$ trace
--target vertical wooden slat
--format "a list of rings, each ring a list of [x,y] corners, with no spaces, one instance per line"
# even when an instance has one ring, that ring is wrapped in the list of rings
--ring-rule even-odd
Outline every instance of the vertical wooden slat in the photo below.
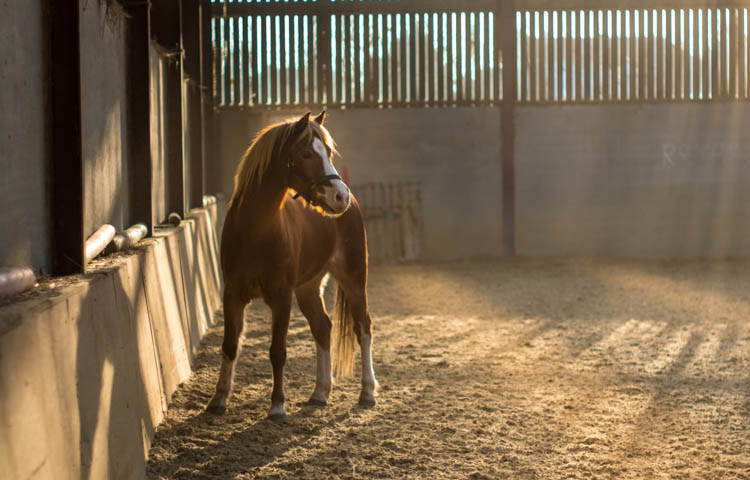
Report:
[[[545,97],[545,101],[553,101],[555,97],[554,91],[555,67],[555,49],[553,33],[553,20],[551,11],[547,11],[545,14],[545,19],[546,31],[544,35],[545,42],[546,74],[547,85]]]
[[[741,47],[740,52],[740,79],[739,83],[740,89],[740,97],[747,99],[750,95],[750,86],[748,82],[748,56],[750,44],[750,39],[747,33],[748,24],[747,9],[743,7],[740,24],[743,32],[740,36],[740,43]]]
[[[287,64],[288,47],[287,43],[290,37],[287,29],[286,20],[287,15],[279,16],[279,32],[277,38],[279,42],[280,59],[279,66],[280,71],[279,82],[280,92],[278,104],[288,104],[290,95],[289,82],[290,65]]]
[[[719,72],[719,35],[718,29],[720,24],[719,15],[717,15],[717,9],[711,8],[711,33],[711,49],[710,53],[711,71],[711,94],[713,99],[716,99],[720,97]]]
[[[648,79],[648,60],[650,57],[650,53],[648,49],[649,45],[646,28],[649,23],[647,10],[641,9],[639,12],[639,17],[638,21],[639,27],[639,40],[638,63],[638,79],[639,99],[644,100],[648,99],[649,90]]]
[[[246,74],[245,91],[245,96],[244,101],[247,106],[254,106],[254,77],[253,73],[255,68],[254,63],[254,41],[253,16],[246,16],[244,24],[245,31],[244,34],[245,41],[243,55],[245,55],[246,60],[245,69]]]
[[[442,65],[441,36],[441,15],[436,13],[432,14],[431,37],[431,42],[433,45],[433,78],[432,87],[434,91],[433,94],[433,101],[439,104],[442,100]]]
[[[395,21],[395,14],[389,14],[391,28],[390,39],[391,37],[390,46],[389,64],[390,74],[390,78],[389,83],[391,84],[389,90],[390,100],[391,104],[396,103],[397,95],[398,69],[397,43]]]
[[[483,91],[485,103],[490,104],[493,100],[490,95],[492,78],[490,74],[490,65],[493,61],[493,53],[490,48],[490,31],[493,27],[489,20],[489,12],[484,12],[481,24],[484,31],[484,43],[482,46],[484,59],[483,72],[484,91]]]
[[[450,19],[450,15],[442,12],[439,16],[439,34],[438,38],[439,44],[439,97],[443,103],[448,103],[450,98],[448,91],[449,79],[449,67],[447,63],[449,47],[448,26]]]
[[[408,67],[409,71],[409,81],[408,85],[410,102],[413,106],[417,101],[416,93],[417,87],[417,81],[416,77],[417,69],[416,46],[417,44],[416,40],[417,36],[414,30],[415,20],[414,15],[409,15],[408,19],[404,19],[404,25],[409,27],[409,36],[407,46],[409,50],[409,63]]]
[[[665,95],[668,100],[672,100],[674,91],[675,80],[674,63],[674,45],[672,41],[673,25],[672,19],[674,11],[673,9],[667,9],[665,13],[666,15],[666,32],[665,30],[666,39],[665,64],[666,62],[665,79],[666,84]]]
[[[592,93],[595,102],[610,100],[608,95],[609,79],[609,52],[607,52],[607,10],[594,10],[594,29],[592,41],[594,45],[594,56],[593,60],[594,76],[594,85]],[[601,31],[598,29],[601,25]]]
[[[693,13],[693,29],[692,33],[693,43],[692,61],[693,65],[692,79],[693,83],[693,100],[698,101],[701,97],[700,91],[701,87],[701,80],[702,64],[700,60],[701,45],[700,40],[701,36],[700,34],[699,13],[699,9],[691,9]]]
[[[602,11],[602,35],[603,39],[602,56],[602,95],[605,102],[611,100],[612,82],[612,74],[611,70],[612,60],[612,43],[610,33],[610,17],[608,10]]]
[[[347,79],[349,72],[350,65],[348,51],[346,47],[349,35],[346,20],[347,15],[336,15],[337,32],[336,47],[338,51],[337,60],[337,72],[336,76],[337,94],[337,99],[336,103],[340,104],[344,104],[348,101],[349,91]]]
[[[632,100],[636,98],[637,72],[637,39],[635,35],[635,19],[634,10],[628,9],[626,14],[629,34],[628,41],[628,54],[627,58],[628,72],[628,100]]]
[[[317,60],[318,64],[317,68],[319,97],[318,100],[321,104],[328,104],[332,103],[332,99],[331,60],[331,35],[330,28],[331,22],[330,15],[324,14],[320,14],[316,17],[317,31]]]
[[[244,79],[244,71],[243,73],[245,59],[243,55],[242,48],[240,41],[240,28],[244,28],[244,22],[240,22],[240,17],[234,17],[234,56],[233,64],[234,66],[234,83],[233,87],[234,93],[234,101],[235,105],[242,105],[244,101],[242,97],[244,93],[243,83]]]
[[[423,71],[422,85],[424,90],[424,97],[425,103],[429,104],[434,98],[434,85],[433,81],[434,77],[434,54],[432,40],[432,16],[429,14],[422,14],[421,36],[423,49],[422,61]]]
[[[272,105],[278,105],[281,101],[281,96],[280,94],[282,78],[282,70],[279,53],[280,47],[280,30],[278,20],[278,15],[274,15],[271,19],[271,25],[270,29],[271,39],[270,43],[271,49],[271,53],[270,57],[271,61],[270,71],[271,87],[271,93],[270,97]]]
[[[229,49],[229,18],[223,17],[221,27],[222,34],[221,49],[221,70],[222,86],[221,99],[223,104],[229,104],[231,97],[231,88],[230,67],[232,60]]]
[[[684,100],[684,79],[685,81],[684,68],[685,63],[684,60],[684,10],[677,8],[674,13],[675,17],[675,43],[674,52],[675,86],[674,95],[677,100]]]
[[[352,17],[353,28],[354,68],[354,80],[355,96],[351,99],[359,104],[364,103],[362,87],[363,67],[361,63],[360,53],[363,49],[361,22],[361,14],[354,14]]]
[[[589,101],[592,99],[591,77],[592,73],[592,48],[591,35],[593,32],[591,28],[591,19],[594,11],[589,10],[582,10],[583,20],[581,29],[581,38],[582,36],[581,46],[583,50],[583,63],[581,71],[581,94],[582,100]]]
[[[308,105],[314,104],[316,97],[316,89],[314,79],[316,66],[313,60],[312,16],[308,15],[301,15],[300,21],[301,25],[301,45],[302,61],[300,66],[301,70],[300,95],[301,101]]]
[[[244,50],[245,36],[245,26],[244,17],[239,16],[234,18],[234,55],[235,59],[234,86],[234,90],[235,96],[234,101],[235,105],[245,105],[245,94],[247,89],[245,84],[246,78],[246,67],[247,57]],[[187,59],[188,54],[187,49],[183,47],[183,58]],[[187,61],[185,61],[185,68],[187,73]],[[183,31],[183,38],[185,38],[185,32]],[[184,3],[179,4],[184,6]]]
[[[456,21],[454,30],[455,46],[454,54],[455,70],[456,103],[463,103],[464,96],[464,92],[462,88],[463,77],[462,72],[462,67],[464,60],[464,54],[462,50],[463,26],[463,20],[460,12],[456,12]]]
[[[355,65],[351,50],[354,40],[354,36],[352,30],[352,20],[350,14],[342,14],[338,16],[339,20],[340,30],[339,46],[341,54],[341,59],[339,63],[340,70],[339,75],[341,86],[340,100],[342,104],[350,104],[355,102],[354,81]]]
[[[618,61],[619,77],[620,79],[618,89],[619,89],[618,98],[619,100],[623,100],[627,98],[627,89],[629,79],[627,72],[627,59],[628,39],[626,35],[627,21],[625,11],[618,9],[618,27],[619,31],[618,40],[619,44]]]
[[[737,7],[730,10],[729,37],[730,41],[729,48],[729,89],[728,96],[733,99],[738,98],[738,68],[739,62],[738,53],[739,31],[739,15]]]
[[[575,53],[574,46],[575,44],[573,40],[574,25],[572,11],[568,10],[566,13],[567,34],[566,39],[566,97],[567,101],[572,101],[573,81],[573,74],[575,62]]]
[[[557,34],[555,38],[556,48],[556,56],[557,60],[556,67],[556,84],[555,101],[562,101],[563,97],[563,84],[564,68],[563,55],[565,38],[562,35],[562,11],[556,11],[557,27]]]
[[[467,14],[467,19],[473,19],[473,21],[469,21],[467,37],[470,45],[469,50],[470,54],[469,61],[469,83],[471,84],[471,88],[469,88],[471,101],[475,105],[479,98],[480,77],[479,73],[479,48],[478,50],[479,31],[477,21],[478,15],[475,11]]]
[[[729,65],[727,57],[729,46],[728,31],[729,33],[729,22],[727,18],[727,8],[719,8],[717,11],[717,17],[720,23],[719,34],[719,48],[717,53],[719,56],[719,78],[720,96],[725,99],[729,97]]]
[[[267,73],[264,68],[265,56],[265,42],[264,21],[262,17],[256,15],[254,25],[254,49],[255,57],[254,66],[255,86],[254,90],[255,94],[255,103],[260,106],[265,100],[266,91],[264,88]]]
[[[374,69],[374,60],[373,37],[373,24],[374,20],[371,14],[364,14],[364,40],[363,47],[365,56],[364,67],[365,94],[364,103],[371,106],[374,102],[374,86],[375,82]]]
[[[351,68],[351,96],[350,101],[353,103],[363,103],[360,79],[362,75],[362,67],[360,63],[360,51],[361,47],[360,32],[360,18],[359,14],[350,14],[350,26],[349,33],[351,38],[349,47]]]
[[[289,79],[289,92],[290,103],[294,104],[298,102],[297,96],[298,78],[298,66],[299,64],[298,57],[301,46],[299,45],[300,33],[298,23],[295,23],[295,19],[298,19],[297,15],[289,15],[289,29],[286,31],[289,38]]]
[[[708,47],[709,41],[709,34],[708,9],[701,9],[702,16],[701,23],[701,43],[700,47],[701,55],[701,86],[702,100],[706,100],[710,98],[709,91],[709,66],[712,61],[710,51]]]
[[[656,9],[654,21],[655,27],[655,43],[656,53],[655,58],[656,66],[655,70],[656,76],[656,98],[662,101],[665,97],[665,61],[664,56],[665,44],[663,36],[664,31],[662,27],[663,9]]]
[[[466,103],[470,103],[472,99],[471,64],[471,33],[470,12],[462,12],[464,20],[465,29],[464,30],[464,37],[465,47],[463,50],[464,59],[463,57],[465,75],[462,79],[462,88],[464,91],[464,100]]]
[[[580,100],[580,75],[582,58],[581,60],[580,39],[580,21],[578,11],[574,10],[570,14],[571,33],[572,37],[571,44],[571,57],[572,61],[571,66],[571,89],[570,91],[572,100],[576,101]]]
[[[531,10],[529,18],[529,49],[528,53],[529,57],[529,85],[530,97],[529,99],[532,103],[538,101],[538,59],[539,55],[538,50],[538,42],[537,38],[538,32],[537,28],[538,24],[536,14],[537,12]]]
[[[418,14],[413,14],[411,20],[411,37],[412,57],[411,82],[412,102],[415,104],[421,104],[422,100],[421,94],[423,90],[420,83],[424,80],[420,74],[422,62],[421,50],[422,50],[420,41],[421,37],[421,22]]]
[[[520,24],[521,50],[520,54],[521,74],[520,76],[521,90],[520,102],[526,102],[530,100],[530,96],[528,92],[529,84],[529,36],[528,31],[529,27],[528,16],[528,12],[521,12],[520,19],[521,23]],[[502,39],[503,32],[499,32]],[[505,27],[506,23],[502,23],[503,27]]]

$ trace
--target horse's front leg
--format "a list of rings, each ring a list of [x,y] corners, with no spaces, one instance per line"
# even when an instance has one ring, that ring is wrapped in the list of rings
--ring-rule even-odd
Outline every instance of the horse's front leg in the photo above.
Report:
[[[222,414],[226,411],[228,399],[231,393],[234,371],[240,348],[240,338],[244,323],[243,313],[246,306],[249,302],[240,296],[233,295],[226,289],[223,300],[224,318],[224,339],[222,345],[223,356],[215,393],[207,407],[208,413]]]
[[[272,311],[272,338],[270,350],[270,359],[273,371],[273,389],[271,397],[271,408],[269,414],[269,418],[274,421],[281,422],[285,421],[286,415],[284,404],[285,400],[283,382],[283,374],[287,353],[286,343],[290,317],[292,291],[283,291],[265,299]]]

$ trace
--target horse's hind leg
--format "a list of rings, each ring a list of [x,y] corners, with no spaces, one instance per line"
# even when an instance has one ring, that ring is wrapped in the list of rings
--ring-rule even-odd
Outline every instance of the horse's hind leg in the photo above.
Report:
[[[316,377],[316,383],[314,391],[308,402],[309,405],[326,406],[332,383],[331,376],[331,360],[330,345],[331,323],[330,319],[326,312],[320,287],[322,275],[295,290],[297,301],[300,309],[307,319],[316,344],[316,356],[317,360]]]
[[[336,276],[339,286],[343,289],[346,301],[345,306],[348,311],[344,314],[352,315],[354,331],[360,345],[362,365],[361,386],[359,401],[359,406],[370,407],[376,405],[375,392],[378,386],[374,372],[372,354],[372,322],[368,307],[366,288],[366,273],[353,274],[349,272],[343,271]]]
[[[225,292],[223,301],[224,317],[224,339],[222,345],[223,354],[219,377],[216,387],[216,391],[206,408],[209,413],[222,414],[226,411],[228,398],[231,392],[234,370],[240,346],[239,340],[244,324],[243,312],[248,302]]]

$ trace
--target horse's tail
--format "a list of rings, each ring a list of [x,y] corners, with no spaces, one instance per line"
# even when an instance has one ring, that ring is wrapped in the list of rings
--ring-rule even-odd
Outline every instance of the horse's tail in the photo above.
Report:
[[[354,370],[354,363],[356,344],[356,338],[354,330],[354,318],[351,313],[344,291],[337,284],[335,295],[333,329],[331,333],[332,359],[332,366],[333,374],[336,379],[343,379],[352,375]]]

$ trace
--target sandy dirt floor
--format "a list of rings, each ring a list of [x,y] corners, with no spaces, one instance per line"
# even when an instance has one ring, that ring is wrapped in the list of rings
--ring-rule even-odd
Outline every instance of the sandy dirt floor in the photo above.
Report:
[[[352,378],[335,385],[328,407],[319,409],[303,406],[314,386],[314,345],[305,320],[296,309],[293,313],[286,375],[289,422],[280,426],[266,419],[271,385],[269,356],[269,310],[259,302],[247,310],[245,340],[229,411],[222,418],[202,413],[212,394],[220,361],[221,325],[207,335],[191,379],[179,389],[151,448],[148,474],[151,479],[342,478],[427,478],[431,479],[570,478],[750,478],[750,262],[642,262],[584,259],[517,260],[373,268],[368,291],[375,323],[375,368],[381,387],[376,408],[358,409],[359,379]]]

